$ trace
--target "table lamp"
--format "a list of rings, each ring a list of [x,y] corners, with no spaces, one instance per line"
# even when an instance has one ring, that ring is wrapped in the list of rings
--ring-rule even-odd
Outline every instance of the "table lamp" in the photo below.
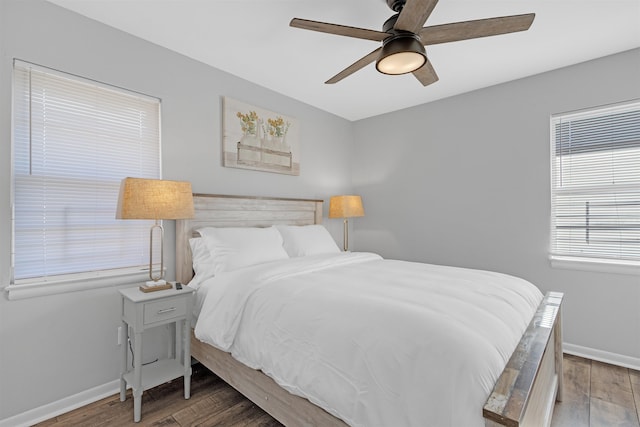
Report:
[[[348,218],[353,217],[360,217],[364,216],[364,211],[361,198],[360,196],[352,195],[341,195],[339,196],[332,196],[330,199],[329,218],[344,218],[344,252],[348,251]]]
[[[191,182],[126,177],[122,180],[119,194],[116,217],[118,219],[154,219],[155,223],[150,230],[150,245],[149,276],[151,280],[146,282],[146,286],[150,288],[165,285],[164,274],[164,260],[163,251],[164,230],[159,221],[165,219],[185,219],[194,217],[194,209]],[[160,231],[160,271],[156,276],[153,272],[153,237],[156,230]]]

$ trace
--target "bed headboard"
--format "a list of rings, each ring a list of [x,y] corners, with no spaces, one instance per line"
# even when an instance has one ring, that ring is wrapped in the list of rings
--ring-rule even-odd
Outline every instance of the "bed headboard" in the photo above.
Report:
[[[198,194],[193,194],[195,213],[192,219],[176,220],[176,280],[186,284],[193,278],[192,260],[189,239],[198,235],[196,230],[205,226],[222,227],[266,227],[277,224],[300,225],[318,224],[322,222],[323,206],[323,200],[238,196]]]

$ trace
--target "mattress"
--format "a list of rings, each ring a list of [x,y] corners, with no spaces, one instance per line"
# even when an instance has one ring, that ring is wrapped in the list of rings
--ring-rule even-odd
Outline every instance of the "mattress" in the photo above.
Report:
[[[203,283],[198,292],[205,294],[195,328],[197,338],[232,355],[247,366],[261,370],[289,392],[306,398],[352,426],[483,426],[482,407],[542,299],[542,294],[534,285],[522,279],[500,273],[384,259],[372,253],[341,253],[310,256],[270,262],[219,274]]]

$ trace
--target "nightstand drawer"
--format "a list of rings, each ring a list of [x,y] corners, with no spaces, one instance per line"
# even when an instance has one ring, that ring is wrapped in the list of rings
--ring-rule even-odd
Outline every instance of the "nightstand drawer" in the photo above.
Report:
[[[183,297],[179,298],[174,298],[152,302],[146,303],[144,305],[144,311],[143,322],[145,325],[179,317],[185,316],[186,312],[187,300]]]

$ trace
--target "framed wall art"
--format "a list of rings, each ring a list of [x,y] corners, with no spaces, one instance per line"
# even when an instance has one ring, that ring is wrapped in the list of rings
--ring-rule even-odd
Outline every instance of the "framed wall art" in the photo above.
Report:
[[[228,97],[223,97],[223,166],[230,167],[248,169],[294,175],[299,175],[300,171],[299,148],[299,125],[297,119],[244,103]]]

